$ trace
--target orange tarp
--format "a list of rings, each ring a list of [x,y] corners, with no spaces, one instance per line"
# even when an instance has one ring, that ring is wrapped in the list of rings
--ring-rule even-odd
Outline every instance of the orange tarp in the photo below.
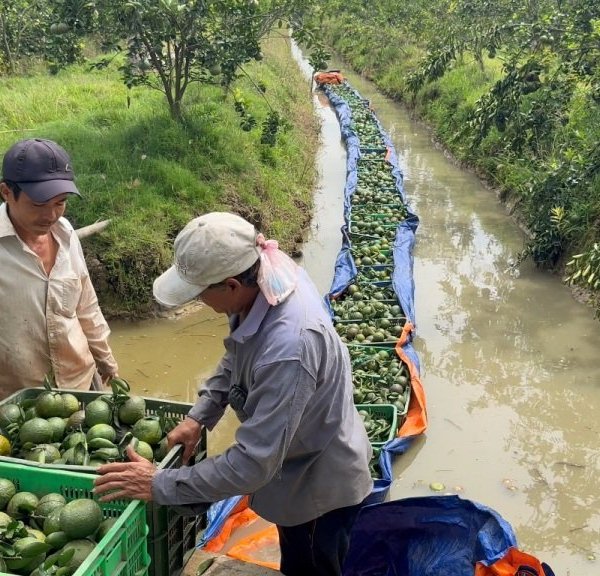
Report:
[[[403,328],[403,331],[396,345],[395,350],[399,358],[407,365],[410,374],[411,392],[409,407],[406,418],[399,431],[398,436],[404,437],[416,435],[423,433],[427,427],[427,418],[425,393],[420,378],[417,368],[406,354],[403,349],[413,328],[411,323],[407,322]]]
[[[317,84],[342,84],[344,81],[342,74],[338,72],[323,72],[315,74],[314,78]]]
[[[280,553],[279,545],[278,532],[275,525],[271,524],[262,530],[255,533],[236,544],[227,552],[227,556],[237,559],[241,561],[258,565],[276,570],[279,570],[280,562],[269,560],[264,557],[275,556],[279,557]]]
[[[544,576],[545,572],[541,564],[538,559],[515,548],[510,548],[506,555],[492,565],[488,567],[478,563],[476,566],[475,576]]]
[[[279,546],[277,527],[272,523],[264,529],[242,539],[225,553],[228,556],[243,561],[278,570],[280,563],[257,558],[262,552],[271,550]],[[221,552],[235,530],[248,526],[259,519],[258,515],[248,507],[248,497],[243,497],[226,520],[218,535],[212,538],[204,547],[206,551],[217,553]]]

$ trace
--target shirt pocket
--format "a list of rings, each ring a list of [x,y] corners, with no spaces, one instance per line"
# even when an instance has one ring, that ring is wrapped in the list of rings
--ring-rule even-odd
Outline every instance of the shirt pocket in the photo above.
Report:
[[[231,371],[231,382],[228,395],[228,402],[230,406],[236,413],[241,422],[248,418],[247,417],[244,411],[248,393],[247,389],[242,380],[238,367],[234,364]]]
[[[81,287],[81,279],[77,277],[65,278],[61,280],[61,288],[60,311],[63,316],[71,318],[75,317],[82,290]]]

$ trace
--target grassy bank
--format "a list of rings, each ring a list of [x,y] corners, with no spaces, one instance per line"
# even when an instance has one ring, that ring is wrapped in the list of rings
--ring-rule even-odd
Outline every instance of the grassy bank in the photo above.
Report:
[[[185,124],[172,121],[162,94],[140,88],[127,91],[119,77],[117,60],[106,70],[90,71],[87,66],[67,68],[54,76],[46,75],[0,79],[0,152],[20,138],[43,137],[56,140],[70,152],[83,200],[71,199],[66,214],[77,228],[107,218],[112,224],[103,232],[84,241],[84,252],[106,316],[141,316],[152,312],[151,284],[155,276],[171,264],[172,239],[188,220],[201,213],[216,210],[233,210],[254,222],[269,236],[279,240],[283,248],[291,252],[300,240],[311,218],[313,186],[315,179],[314,158],[318,140],[318,128],[308,91],[308,83],[294,62],[285,39],[274,39],[264,46],[265,59],[246,68],[253,81],[265,87],[264,99],[247,77],[235,84],[259,126],[250,132],[242,131],[231,93],[227,96],[219,86],[191,86],[185,104]],[[260,143],[260,125],[271,106],[289,122],[289,128],[278,136],[277,146],[271,148]]]
[[[379,17],[375,4],[382,10],[383,3],[376,3],[357,16],[357,8],[336,5],[335,17],[324,17],[320,23],[323,36],[351,67],[374,82],[382,92],[403,103],[431,127],[436,138],[464,165],[473,169],[514,208],[516,217],[531,234],[521,258],[531,257],[539,266],[575,277],[573,281],[587,290],[600,312],[600,149],[600,103],[592,85],[575,77],[560,73],[561,52],[539,51],[533,56],[543,63],[543,67],[527,73],[532,85],[510,84],[505,65],[507,60],[500,51],[491,59],[486,49],[478,58],[469,49],[458,55],[438,73],[435,68],[441,61],[429,60],[426,47],[435,43],[435,29],[424,25],[419,32],[417,22],[423,18],[439,23],[441,17],[424,4],[406,5],[405,13],[391,24]],[[427,80],[411,86],[416,74],[427,75]],[[585,254],[582,258],[571,260],[578,253]],[[407,15],[417,18],[412,24]]]

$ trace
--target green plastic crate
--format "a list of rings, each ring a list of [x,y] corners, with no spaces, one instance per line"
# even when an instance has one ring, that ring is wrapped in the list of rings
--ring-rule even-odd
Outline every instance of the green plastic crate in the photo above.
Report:
[[[349,345],[358,344],[365,346],[376,346],[395,347],[400,337],[403,328],[406,323],[406,317],[401,316],[390,318],[375,318],[363,320],[335,320],[336,330],[340,336],[346,338],[345,343]],[[390,336],[381,340],[360,340],[353,337],[346,333],[346,328],[355,327],[358,329],[363,324],[367,324],[377,330],[386,330]],[[380,327],[387,322],[390,326]],[[389,333],[397,331],[396,335]]]
[[[371,210],[365,210],[361,208],[353,208],[348,218],[349,222],[349,230],[353,232],[353,221],[360,221],[373,224],[377,223],[386,226],[397,226],[406,219],[406,208],[402,206],[392,208],[390,212],[385,212],[383,207],[377,207],[378,212],[374,212]]]
[[[398,227],[406,218],[405,214],[401,213],[399,210],[397,214],[388,214],[384,213],[380,214],[375,214],[371,213],[367,216],[363,217],[362,210],[354,210],[349,217],[349,231],[353,233],[362,233],[369,234],[369,231],[363,231],[361,232],[359,224],[354,224],[361,221],[366,225],[380,225],[385,228]]]
[[[357,165],[357,170],[365,169],[366,167],[371,168],[383,170],[389,169],[390,165],[387,161],[385,154],[376,156],[372,155],[366,156],[362,155],[358,158]],[[363,148],[361,152],[365,149]]]
[[[394,226],[385,227],[385,232],[379,235],[375,235],[366,233],[350,232],[349,237],[351,245],[351,248],[355,248],[359,247],[368,246],[376,242],[381,242],[382,240],[386,240],[390,243],[394,242],[397,232],[397,225],[392,225]]]
[[[375,154],[379,154],[384,157],[387,153],[389,148],[385,147],[375,147],[361,146],[360,149],[361,153],[370,154],[368,153]]]
[[[157,415],[159,410],[164,407],[166,416],[185,417],[191,408],[193,404],[176,402],[153,398],[145,398],[146,404],[146,416]],[[43,468],[67,470],[86,473],[96,474],[95,467],[62,464],[58,465],[36,463],[10,457],[0,456],[0,461],[7,461]],[[28,400],[33,400],[46,389],[42,387],[35,388],[25,388],[0,401],[0,405],[15,403],[19,404]],[[65,389],[58,389],[59,392],[71,393],[79,399],[81,409],[94,400],[103,395],[111,395],[111,391],[85,391]],[[183,446],[174,446],[161,462],[157,462],[158,468],[170,468],[173,462],[177,460],[179,453],[183,451]],[[206,450],[206,444],[201,445],[201,450]]]
[[[131,501],[117,500],[110,502],[98,502],[105,518],[118,518],[115,523],[78,569],[73,576],[147,576],[150,562],[147,546],[146,504],[138,500]],[[19,491],[29,491],[39,496],[51,492],[59,492],[69,501],[79,498],[94,498],[93,487],[95,476],[60,470],[37,469],[27,466],[0,461],[0,477],[11,480]]]
[[[149,571],[150,576],[178,576],[193,552],[207,524],[206,514],[195,516],[181,516],[169,506],[162,506],[151,502],[146,506],[147,522],[149,528],[148,541],[150,556],[152,560]],[[96,469],[88,466],[42,464],[9,457],[0,457],[0,463],[8,462],[36,469],[57,470],[96,475]],[[152,398],[145,398],[148,415],[156,414],[161,407],[166,407],[165,415],[185,417],[193,405],[188,403],[174,402]],[[179,468],[182,464],[183,446],[177,445],[172,448],[164,459],[156,465],[160,469]],[[41,388],[27,388],[17,392],[0,402],[0,405],[34,399],[46,389]],[[85,391],[62,389],[58,391],[72,393],[79,399],[82,407],[102,395],[111,393],[107,391]],[[206,432],[204,428],[198,450],[194,457],[196,462],[206,458]]]
[[[390,389],[390,381],[385,377],[377,373],[361,372],[355,371],[352,378],[353,388],[353,398],[356,405],[363,404],[392,404],[397,410],[398,424],[399,428],[403,423],[408,411],[410,396],[410,386],[406,383],[398,383],[398,387],[402,387],[402,391]]]
[[[393,348],[384,345],[376,344],[369,345],[348,343],[346,345],[350,354],[353,371],[358,368],[363,368],[367,366],[371,357],[378,355],[379,352],[384,352],[388,355],[393,354],[396,359],[401,363],[404,369],[404,374],[407,378],[406,387],[402,395],[402,400],[403,408],[399,409],[396,405],[397,411],[397,420],[398,428],[402,426],[407,414],[410,402],[412,390],[410,379],[410,372],[404,363],[397,357]]]
[[[354,305],[370,300],[377,301],[395,301],[399,306],[399,301],[395,291],[392,279],[386,280],[374,280],[376,281],[364,280],[357,276],[350,284],[337,294],[336,300],[350,303]],[[352,284],[356,285],[361,293],[361,295],[357,296],[351,293],[349,289]],[[378,297],[372,298],[375,293],[381,293]]]
[[[386,208],[393,209],[399,212],[407,212],[407,206],[402,202],[398,192],[396,192],[397,197],[395,202],[385,204],[370,202],[372,203],[365,203],[361,204],[357,203],[353,204],[350,214],[357,213],[360,215],[374,215],[372,216],[380,215],[381,209]],[[389,189],[390,191],[394,189]]]
[[[391,281],[394,273],[394,264],[381,264],[379,265],[373,265],[357,266],[357,272],[356,281],[360,283],[363,282],[386,281]]]
[[[388,404],[357,404],[356,407],[358,411],[365,411],[369,413],[371,417],[386,420],[391,426],[385,441],[371,442],[371,445],[375,448],[381,447],[387,442],[395,438],[398,431],[398,416],[396,407]]]
[[[366,209],[370,208],[373,212],[377,211],[379,205],[392,205],[402,203],[403,199],[398,189],[392,187],[363,190],[355,190],[351,197],[351,201],[352,211],[359,208]]]
[[[374,255],[372,250],[373,246],[371,245],[364,245],[360,246],[355,245],[351,246],[351,255],[355,260],[369,257],[373,260],[372,264],[363,264],[366,265],[393,265],[393,252],[389,247],[387,248],[379,247]],[[382,259],[377,259],[379,254]]]
[[[206,513],[196,516],[182,516],[171,507],[149,503],[148,510],[148,523],[151,528],[148,543],[152,562],[150,569],[150,576],[179,576],[182,572],[185,565],[195,550],[197,544],[207,526],[207,517]],[[182,466],[182,450],[168,468],[178,468]],[[197,455],[195,460],[199,461],[207,456],[205,452]]]

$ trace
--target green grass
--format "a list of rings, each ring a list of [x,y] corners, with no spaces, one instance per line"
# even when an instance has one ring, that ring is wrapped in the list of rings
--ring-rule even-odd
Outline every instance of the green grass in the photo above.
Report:
[[[72,67],[53,76],[47,75],[0,79],[0,151],[5,150],[20,138],[43,137],[56,140],[70,152],[82,199],[70,199],[67,215],[77,228],[107,218],[112,224],[101,234],[85,240],[84,249],[103,309],[108,316],[141,315],[152,311],[151,285],[154,277],[170,265],[172,240],[189,219],[205,211],[232,210],[245,216],[281,243],[283,249],[292,250],[310,221],[315,174],[314,157],[319,137],[307,81],[294,63],[284,40],[273,40],[265,45],[265,61],[248,66],[248,73],[255,81],[264,83],[269,104],[284,115],[292,128],[279,136],[277,147],[270,149],[260,144],[260,126],[251,132],[242,131],[232,101],[220,87],[194,85],[187,91],[184,124],[171,120],[163,94],[142,88],[127,91],[119,77],[116,61],[107,70],[91,71],[85,66]],[[270,107],[244,77],[236,83],[260,125]]]

